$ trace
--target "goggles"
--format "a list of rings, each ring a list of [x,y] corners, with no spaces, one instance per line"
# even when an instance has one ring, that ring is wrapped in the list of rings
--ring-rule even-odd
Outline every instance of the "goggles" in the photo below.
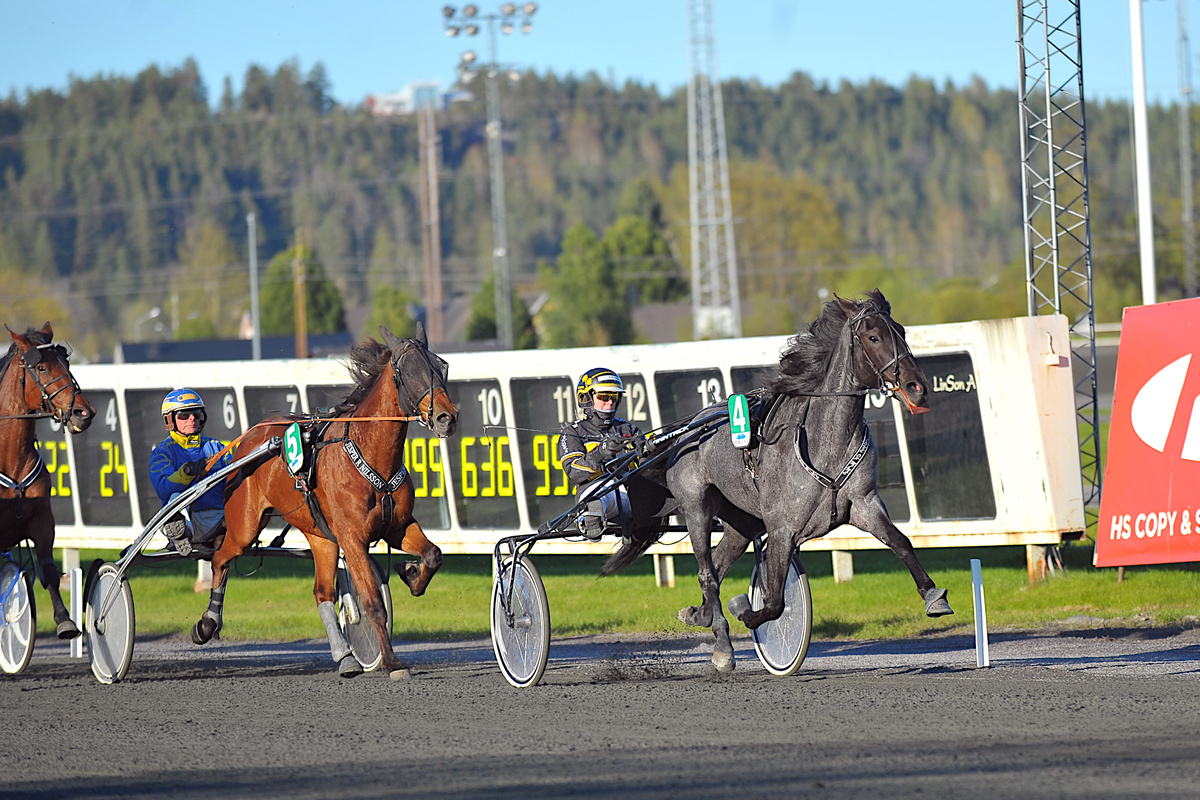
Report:
[[[620,395],[616,393],[608,392],[595,392],[593,396],[595,401],[599,402],[612,403],[619,401]]]
[[[206,420],[206,412],[202,409],[186,409],[175,412],[175,420],[186,420],[196,418],[202,425]]]

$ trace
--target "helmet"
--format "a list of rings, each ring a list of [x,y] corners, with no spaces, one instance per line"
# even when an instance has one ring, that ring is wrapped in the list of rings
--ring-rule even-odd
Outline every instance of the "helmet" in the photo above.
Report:
[[[593,406],[592,392],[609,392],[623,395],[625,391],[622,379],[609,368],[597,367],[584,372],[577,384],[576,391],[577,403],[580,408],[588,409]]]
[[[202,411],[206,408],[200,395],[194,390],[186,388],[180,388],[170,392],[165,396],[161,406],[161,413],[168,430],[174,429],[174,416],[176,412],[187,409],[198,409]],[[202,414],[201,423],[205,421]]]

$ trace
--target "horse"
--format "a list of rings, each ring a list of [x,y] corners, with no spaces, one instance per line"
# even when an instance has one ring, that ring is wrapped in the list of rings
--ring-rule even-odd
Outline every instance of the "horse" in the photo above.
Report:
[[[26,539],[33,542],[41,584],[50,594],[57,635],[60,639],[71,639],[80,635],[80,631],[70,617],[60,593],[60,573],[53,557],[55,524],[50,501],[51,481],[36,446],[35,419],[50,418],[61,424],[74,435],[87,430],[96,414],[68,368],[70,352],[64,344],[54,344],[52,326],[48,321],[40,331],[30,328],[22,335],[7,329],[12,343],[0,362],[0,552],[7,552]]]
[[[754,398],[752,412],[758,427],[749,450],[735,449],[727,430],[728,418],[704,426],[699,436],[685,437],[663,466],[665,484],[683,514],[697,563],[702,603],[681,609],[676,617],[686,625],[711,628],[715,639],[713,665],[722,672],[734,669],[733,647],[720,601],[720,586],[730,567],[743,555],[752,540],[765,533],[765,599],[760,611],[732,601],[730,610],[750,629],[780,617],[784,609],[784,586],[793,550],[845,523],[869,532],[899,556],[910,572],[930,618],[952,614],[944,589],[938,588],[921,565],[908,538],[893,525],[878,492],[878,456],[864,420],[864,396],[873,389],[900,396],[911,414],[928,412],[928,380],[906,343],[904,328],[891,318],[891,306],[878,288],[858,302],[835,296],[806,331],[790,338],[772,380]],[[605,575],[628,564],[654,542],[635,539],[616,552],[602,570]],[[714,551],[711,542],[712,520],[716,517],[724,523],[724,535]],[[721,418],[715,407],[703,410],[691,420]]]
[[[386,614],[369,561],[368,546],[381,538],[394,548],[420,557],[420,562],[394,566],[413,596],[421,596],[442,563],[441,550],[429,540],[413,515],[415,487],[402,462],[408,421],[419,420],[441,438],[454,434],[459,411],[446,393],[447,363],[429,350],[423,325],[418,322],[415,337],[400,339],[381,325],[379,330],[385,344],[369,338],[352,346],[348,366],[356,386],[327,418],[274,417],[251,428],[240,440],[236,449],[249,451],[296,423],[307,429],[311,451],[308,468],[293,475],[282,458],[271,458],[239,468],[227,478],[225,489],[225,533],[212,560],[213,579],[209,605],[191,632],[194,644],[206,644],[221,629],[224,595],[230,562],[254,543],[265,525],[270,508],[306,537],[315,563],[314,595],[340,674],[347,678],[362,672],[338,626],[334,604],[339,547],[364,607],[362,611],[376,629],[383,666],[394,680],[411,676],[407,666],[394,654]]]

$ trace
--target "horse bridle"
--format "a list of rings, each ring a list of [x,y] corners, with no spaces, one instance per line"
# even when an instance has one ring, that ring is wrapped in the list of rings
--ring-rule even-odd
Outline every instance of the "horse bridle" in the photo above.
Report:
[[[30,376],[40,392],[41,404],[37,412],[28,414],[0,416],[0,419],[36,419],[51,418],[63,426],[68,423],[77,398],[82,392],[69,369],[70,350],[62,344],[47,343],[32,347],[20,354],[23,370],[21,374],[21,391],[23,397],[25,390],[26,373]],[[36,368],[44,359],[44,350],[54,350],[64,364],[64,374],[47,383],[43,383],[37,373]],[[70,400],[64,410],[54,406],[53,399],[68,389],[72,390]],[[52,392],[50,390],[61,382],[65,383]]]
[[[434,401],[438,393],[447,394],[445,385],[448,374],[448,365],[439,357],[440,367],[434,364],[432,354],[415,340],[409,339],[405,347],[398,353],[392,356],[393,381],[397,392],[397,399],[401,400],[402,391],[411,404],[415,395],[405,383],[400,368],[402,358],[414,351],[421,357],[430,372],[429,389],[413,403],[420,422],[433,432]],[[427,397],[429,401],[427,410],[421,406]]]
[[[849,321],[852,337],[852,348],[855,342],[863,348],[864,356],[867,363],[875,373],[879,382],[878,389],[887,397],[893,396],[900,387],[900,363],[906,358],[911,359],[916,367],[916,360],[905,340],[897,334],[895,323],[883,311],[873,304],[867,304],[856,313]],[[877,366],[871,358],[860,338],[859,329],[868,317],[879,316],[891,337],[894,356],[891,360],[881,366]],[[886,373],[891,368],[892,374],[890,380]]]

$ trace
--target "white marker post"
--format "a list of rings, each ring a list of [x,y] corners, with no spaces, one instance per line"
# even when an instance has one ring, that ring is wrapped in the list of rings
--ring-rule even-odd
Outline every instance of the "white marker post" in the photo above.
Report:
[[[84,606],[83,589],[83,576],[81,568],[77,567],[70,570],[69,576],[70,596],[70,616],[82,632],[84,628],[83,611]],[[85,636],[81,635],[71,640],[69,644],[69,650],[71,658],[83,658],[83,645]]]
[[[981,563],[979,559],[970,559],[972,578],[975,624],[977,667],[990,667],[986,614],[981,569]]]

